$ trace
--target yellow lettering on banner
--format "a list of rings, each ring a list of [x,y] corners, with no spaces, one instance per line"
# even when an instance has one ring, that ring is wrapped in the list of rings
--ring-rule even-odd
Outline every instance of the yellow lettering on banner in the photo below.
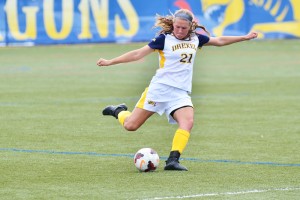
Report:
[[[94,19],[99,36],[103,38],[108,36],[108,20],[109,0],[103,0],[99,2],[99,0],[82,0],[79,5],[79,9],[81,13],[81,32],[78,37],[81,39],[85,39],[92,38],[92,35],[90,29],[90,16],[89,5],[90,3],[91,10],[94,17]]]
[[[55,39],[66,39],[72,30],[73,23],[74,7],[74,2],[69,0],[62,0],[62,12],[61,10],[62,16],[62,26],[60,31],[58,31],[56,25],[55,21],[54,0],[45,0],[43,1],[44,15],[44,20],[45,28],[46,32],[50,38]]]
[[[265,10],[269,10],[271,6],[272,2],[272,0],[268,0],[265,5],[264,8]]]
[[[123,26],[119,15],[116,15],[115,18],[115,28],[116,32],[115,35],[118,36],[134,36],[137,32],[139,28],[138,16],[129,0],[118,0],[118,2],[124,13],[129,24],[129,28],[127,31]]]
[[[290,0],[290,1],[292,5],[290,6],[292,6],[294,11],[293,13],[295,20],[299,22],[300,20],[300,1],[298,0]]]
[[[36,7],[32,7],[26,6],[28,7],[23,7],[22,10],[25,14],[26,25],[25,30],[22,34],[20,31],[19,26],[18,13],[17,0],[8,0],[10,1],[6,1],[6,4],[4,8],[5,11],[7,16],[7,20],[8,28],[11,34],[14,39],[19,40],[36,39],[37,34],[36,25],[36,14],[40,8]]]
[[[271,10],[270,12],[272,16],[278,15],[277,14],[281,5],[281,1],[278,0],[274,6]]]
[[[79,3],[78,8],[81,13],[81,32],[78,36],[79,39],[87,39],[92,38],[92,35],[90,29],[90,14],[89,9],[88,0],[83,0]]]
[[[255,4],[253,5],[262,6],[264,2],[264,0],[252,0],[253,1],[251,2]]]

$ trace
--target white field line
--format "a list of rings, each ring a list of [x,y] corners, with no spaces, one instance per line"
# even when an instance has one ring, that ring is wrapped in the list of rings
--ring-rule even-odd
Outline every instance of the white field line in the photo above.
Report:
[[[145,199],[142,200],[155,200],[172,199],[179,199],[194,198],[201,197],[216,196],[233,195],[240,195],[254,193],[263,193],[273,191],[291,191],[300,190],[300,187],[288,187],[286,188],[281,188],[263,189],[257,189],[245,191],[230,192],[218,193],[207,193],[190,195],[178,196],[161,197],[157,197]]]

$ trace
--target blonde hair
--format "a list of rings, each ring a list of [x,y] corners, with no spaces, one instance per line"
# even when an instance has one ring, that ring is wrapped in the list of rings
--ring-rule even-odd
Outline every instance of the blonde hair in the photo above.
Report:
[[[210,36],[210,34],[203,25],[199,25],[194,19],[194,16],[192,12],[186,9],[181,9],[179,10],[178,10],[173,14],[165,16],[156,15],[156,21],[154,27],[155,28],[159,28],[163,29],[159,31],[158,34],[170,34],[173,32],[174,26],[173,28],[173,23],[174,23],[176,18],[180,18],[186,20],[190,23],[190,29],[188,35],[188,37],[190,37],[196,33],[196,29],[199,28],[200,28],[203,30]]]

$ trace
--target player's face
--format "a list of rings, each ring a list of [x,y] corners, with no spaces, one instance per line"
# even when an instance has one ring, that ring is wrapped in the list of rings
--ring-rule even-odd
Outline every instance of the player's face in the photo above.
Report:
[[[173,24],[174,29],[173,32],[173,33],[177,39],[182,39],[186,38],[190,29],[190,23],[187,21],[183,19],[177,18],[176,18]]]

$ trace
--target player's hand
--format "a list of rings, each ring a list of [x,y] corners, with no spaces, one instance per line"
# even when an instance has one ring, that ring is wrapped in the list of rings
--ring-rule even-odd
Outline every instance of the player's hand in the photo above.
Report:
[[[97,61],[97,65],[101,67],[102,66],[106,66],[110,65],[110,60],[106,60],[106,59],[101,58]]]
[[[246,39],[249,40],[254,39],[258,37],[258,33],[253,31],[252,31],[246,35]]]

